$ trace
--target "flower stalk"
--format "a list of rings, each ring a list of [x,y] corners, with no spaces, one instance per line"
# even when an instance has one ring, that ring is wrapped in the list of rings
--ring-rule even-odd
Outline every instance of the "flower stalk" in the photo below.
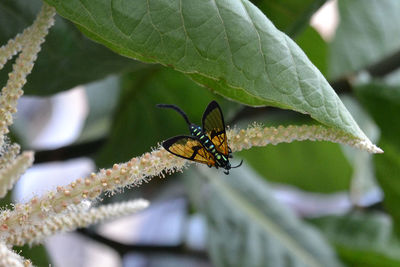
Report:
[[[45,238],[59,232],[71,231],[107,220],[135,213],[148,207],[149,203],[147,200],[139,199],[138,200],[128,201],[116,204],[105,205],[95,208],[86,209],[81,207],[65,213],[50,217],[46,219],[39,225],[26,225],[21,230],[6,237],[6,244],[13,245],[21,246],[28,243],[30,245],[42,243]]]

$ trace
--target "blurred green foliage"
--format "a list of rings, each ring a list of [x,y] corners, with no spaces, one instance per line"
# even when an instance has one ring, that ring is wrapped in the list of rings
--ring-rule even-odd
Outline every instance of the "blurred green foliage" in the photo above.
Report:
[[[310,221],[321,229],[321,230],[334,245],[337,249],[339,256],[351,266],[363,267],[382,266],[392,267],[399,266],[400,262],[400,240],[393,235],[393,223],[387,215],[377,212],[362,212],[357,211],[341,216],[329,216],[312,220]]]
[[[301,141],[303,142],[284,143],[276,146],[272,145],[265,147],[256,148],[238,153],[239,157],[243,157],[249,164],[269,181],[293,185],[304,190],[315,192],[330,193],[345,190],[349,188],[352,169],[349,163],[345,157],[339,145],[323,142]],[[320,176],[320,180],[315,178]]]
[[[208,226],[208,249],[213,262],[218,266],[292,266],[338,266],[339,264],[334,253],[320,234],[312,227],[298,219],[287,207],[276,201],[266,182],[249,168],[245,166],[233,172],[228,176],[202,168],[195,171],[189,171],[184,177],[191,198],[195,205],[206,215]]]

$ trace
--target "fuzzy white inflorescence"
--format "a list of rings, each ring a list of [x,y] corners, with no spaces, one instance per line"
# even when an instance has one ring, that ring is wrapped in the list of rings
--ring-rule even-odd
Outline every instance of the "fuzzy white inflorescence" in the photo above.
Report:
[[[13,121],[12,114],[16,112],[17,100],[23,93],[22,88],[26,82],[26,78],[30,73],[33,67],[35,61],[40,50],[40,46],[44,42],[44,38],[47,34],[49,28],[53,25],[54,21],[55,9],[44,3],[40,12],[33,24],[21,34],[17,36],[14,40],[9,41],[6,45],[0,48],[0,69],[3,67],[5,62],[20,51],[22,51],[17,58],[13,65],[13,69],[9,76],[6,84],[2,89],[0,97],[0,148],[2,148],[4,143],[4,135],[8,133],[8,126],[12,124]]]
[[[17,34],[17,35],[14,39],[10,39],[7,43],[7,44],[0,47],[0,71],[4,66],[4,64],[19,52],[23,49],[23,45],[28,39],[32,31],[32,26],[26,28],[21,34]]]
[[[8,248],[5,244],[0,242],[0,266],[3,267],[31,267],[32,263],[28,260],[25,259]]]
[[[4,147],[4,149],[3,153],[0,158],[0,170],[2,169],[13,161],[19,153],[20,151],[20,147],[19,145],[14,143],[14,144],[7,146]]]
[[[2,166],[0,170],[0,198],[3,198],[21,176],[32,164],[34,159],[33,152],[29,151],[28,152],[24,152],[20,155],[19,155],[13,160]]]
[[[46,237],[50,236],[58,232],[70,231],[104,221],[104,220],[111,219],[135,213],[148,207],[149,202],[139,198],[138,200],[128,201],[116,204],[104,205],[96,208],[84,209],[86,208],[75,209],[48,218],[42,221],[41,225],[27,225],[21,226],[21,228],[18,232],[12,233],[8,232],[9,235],[5,238],[8,245],[14,245],[21,246],[25,244],[33,245],[34,244],[42,243]]]
[[[249,127],[245,130],[244,129],[240,130],[233,129],[227,132],[230,146],[233,151],[239,151],[243,149],[248,149],[254,146],[265,146],[269,144],[289,143],[295,141],[311,140],[312,141],[328,141],[347,145],[372,153],[384,153],[381,149],[370,142],[368,139],[364,140],[356,138],[338,129],[332,128],[328,128],[322,125],[294,125],[274,127],[263,127],[255,124]]]
[[[39,198],[35,197],[25,204],[16,204],[13,210],[5,210],[0,215],[0,239],[4,240],[8,235],[21,231],[25,225],[29,224],[33,226],[42,224],[43,220],[60,213],[64,211],[71,205],[77,205],[83,200],[95,200],[104,191],[112,194],[127,186],[138,186],[156,176],[163,176],[168,173],[182,170],[189,161],[177,157],[171,154],[162,148],[159,148],[150,153],[146,153],[140,157],[136,157],[125,163],[119,164],[115,164],[111,169],[103,169],[98,172],[76,180],[68,185],[63,187],[58,187],[56,191],[52,191]],[[298,140],[324,140],[351,145],[372,152],[380,152],[379,148],[366,144],[360,145],[360,143],[347,135],[321,126],[307,126],[269,127],[263,128],[257,125],[254,125],[245,130],[228,130],[227,134],[229,146],[235,151],[251,148],[253,146],[264,146],[268,144],[276,144],[284,142],[290,142]]]
[[[120,164],[115,164],[111,169],[102,169],[97,173],[93,173],[86,177],[80,178],[66,186],[62,187],[58,187],[56,191],[52,191],[39,198],[35,197],[25,204],[15,204],[13,210],[5,210],[0,213],[0,240],[6,240],[8,236],[23,231],[26,225],[35,226],[41,225],[46,219],[65,212],[70,205],[77,205],[84,200],[94,200],[98,198],[101,193],[105,191],[111,194],[127,186],[137,186],[153,177],[176,171],[182,169],[186,161],[174,156],[163,149],[159,149],[140,157],[134,158],[128,162]]]

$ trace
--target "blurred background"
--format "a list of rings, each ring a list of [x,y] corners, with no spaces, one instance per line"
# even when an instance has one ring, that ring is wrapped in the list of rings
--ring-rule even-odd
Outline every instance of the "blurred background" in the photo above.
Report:
[[[291,266],[280,259],[283,248],[275,243],[270,231],[256,225],[258,215],[249,211],[257,208],[269,220],[282,227],[281,231],[312,241],[312,236],[302,233],[310,228],[333,247],[342,261],[350,266],[400,266],[400,244],[398,238],[400,218],[400,124],[397,119],[400,114],[400,43],[400,1],[353,1],[349,0],[329,1],[290,1],[254,0],[256,4],[278,28],[294,39],[320,71],[324,74],[364,132],[386,152],[381,155],[372,155],[334,143],[304,141],[252,149],[234,154],[233,165],[243,159],[243,166],[226,177],[221,171],[192,165],[183,172],[162,178],[155,178],[149,183],[103,199],[103,204],[142,197],[151,201],[151,207],[140,213],[71,233],[59,234],[48,239],[43,246],[17,248],[39,266],[126,266],[268,266]],[[243,128],[254,122],[269,126],[316,123],[306,115],[270,107],[252,108],[228,101],[199,86],[183,74],[162,66],[145,64],[120,56],[86,38],[68,21],[57,17],[32,73],[28,78],[11,133],[12,139],[21,144],[24,150],[36,150],[35,164],[19,181],[12,193],[3,203],[20,202],[74,180],[100,168],[106,168],[147,152],[169,137],[187,133],[187,126],[177,113],[156,109],[156,103],[169,103],[180,106],[194,123],[200,124],[204,109],[211,100],[216,99],[223,108],[226,124]],[[2,44],[30,24],[41,5],[40,1],[7,0],[0,3],[0,40]],[[219,194],[225,183],[233,183],[234,193]],[[12,61],[0,73],[0,82],[5,83]],[[210,177],[223,183],[209,181]]]

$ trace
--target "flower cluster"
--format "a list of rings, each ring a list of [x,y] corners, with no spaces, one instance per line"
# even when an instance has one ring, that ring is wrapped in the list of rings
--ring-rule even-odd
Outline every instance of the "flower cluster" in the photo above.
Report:
[[[248,149],[253,146],[265,146],[269,144],[275,145],[281,143],[289,143],[295,141],[311,140],[312,141],[328,141],[347,145],[372,153],[384,153],[381,149],[370,142],[368,139],[364,140],[358,139],[338,129],[326,127],[322,125],[294,125],[274,127],[265,127],[255,124],[245,129],[239,130],[233,129],[227,132],[228,137],[231,149],[234,151],[239,151],[243,149]]]
[[[129,201],[116,204],[104,205],[97,208],[90,208],[88,209],[82,205],[76,208],[61,214],[55,216],[51,216],[43,220],[41,224],[30,225],[30,224],[23,225],[18,232],[7,232],[8,236],[4,239],[8,245],[16,245],[21,246],[25,244],[33,245],[34,244],[42,243],[45,238],[59,232],[70,231],[104,221],[108,219],[119,217],[137,212],[149,206],[149,201],[141,199],[137,200]]]
[[[33,152],[25,152],[20,155],[16,156],[13,160],[2,166],[0,170],[0,198],[4,197],[8,190],[12,189],[12,188],[15,183],[24,172],[32,165],[34,157],[33,156]]]
[[[9,236],[17,232],[22,231],[25,225],[41,225],[44,219],[65,212],[69,206],[79,204],[84,200],[96,200],[102,192],[108,192],[111,194],[128,186],[138,186],[155,176],[160,176],[182,169],[185,163],[185,160],[175,157],[163,149],[159,149],[154,151],[132,159],[128,162],[120,164],[115,164],[111,169],[102,169],[97,173],[93,173],[85,177],[78,179],[64,187],[60,186],[54,191],[49,192],[41,197],[34,197],[29,202],[22,204],[15,204],[13,211],[7,210],[0,213],[0,239],[4,240]]]
[[[26,78],[30,73],[33,67],[34,63],[41,48],[41,44],[44,42],[44,38],[47,34],[49,29],[54,23],[54,18],[55,12],[54,8],[45,4],[43,7],[34,23],[21,34],[16,36],[15,40],[10,40],[5,46],[0,47],[0,70],[4,66],[5,62],[10,59],[19,52],[22,51],[13,65],[13,69],[9,76],[6,84],[2,89],[0,99],[0,147],[2,147],[4,143],[4,135],[8,133],[8,126],[12,124],[13,121],[12,114],[16,112],[17,101],[23,93],[22,88],[26,82]]]

